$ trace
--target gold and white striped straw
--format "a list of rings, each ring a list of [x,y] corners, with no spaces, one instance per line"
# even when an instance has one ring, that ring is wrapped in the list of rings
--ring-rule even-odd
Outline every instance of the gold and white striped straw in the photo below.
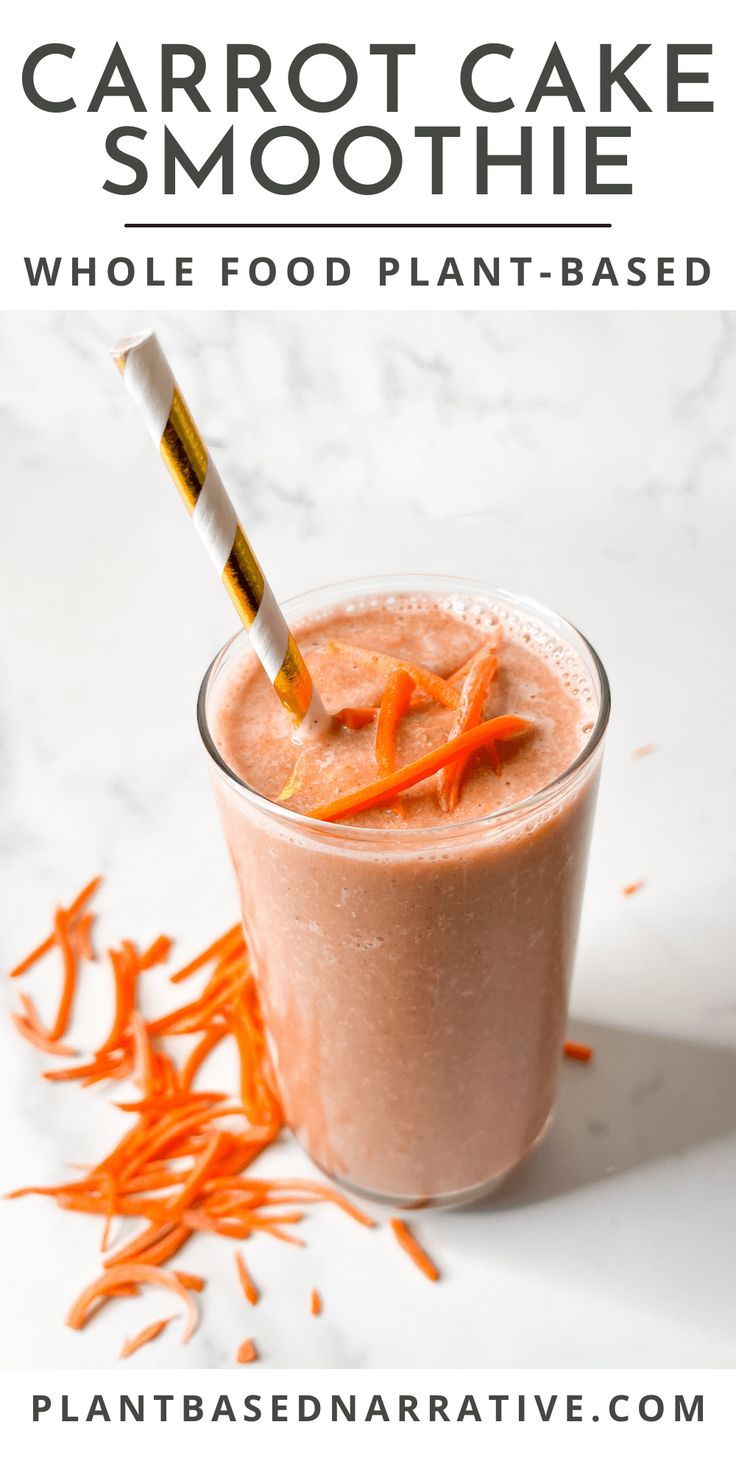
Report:
[[[112,352],[130,395],[140,409],[151,436],[190,513],[196,529],[244,624],[248,627],[253,648],[281,700],[302,735],[325,728],[328,717],[315,684],[239,520],[211,456],[189,410],[155,334],[150,331],[120,341]]]

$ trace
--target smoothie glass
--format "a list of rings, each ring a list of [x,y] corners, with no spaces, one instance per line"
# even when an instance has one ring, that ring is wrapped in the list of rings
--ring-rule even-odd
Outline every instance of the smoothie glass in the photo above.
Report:
[[[590,730],[575,762],[542,791],[487,817],[430,829],[383,829],[325,823],[283,808],[254,791],[226,766],[211,734],[220,681],[246,648],[247,632],[238,633],[216,656],[199,691],[198,720],[209,761],[217,804],[239,886],[243,923],[262,1004],[269,1044],[287,1122],[319,1167],[341,1183],[399,1206],[460,1204],[485,1194],[527,1155],[546,1130],[554,1107],[590,835],[611,697],[605,672],[591,645],[569,623],[533,602],[480,584],[449,579],[404,577],[338,585],[294,598],[283,608],[291,626],[326,609],[407,593],[488,603],[582,667],[592,694]]]

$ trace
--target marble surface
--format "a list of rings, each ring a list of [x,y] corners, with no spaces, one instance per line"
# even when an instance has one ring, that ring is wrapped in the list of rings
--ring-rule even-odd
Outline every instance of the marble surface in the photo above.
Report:
[[[437,1289],[413,1272],[386,1232],[369,1234],[324,1210],[309,1223],[307,1252],[259,1241],[250,1250],[251,1269],[266,1291],[257,1310],[241,1304],[228,1245],[198,1241],[184,1260],[208,1276],[202,1330],[185,1351],[168,1335],[142,1353],[139,1365],[226,1365],[248,1332],[270,1365],[547,1366],[731,1365],[735,1354],[736,1060],[733,623],[736,320],[715,315],[458,315],[171,315],[156,322],[278,594],[367,572],[438,571],[493,580],[557,607],[587,632],[608,664],[615,700],[574,988],[570,1032],[596,1045],[594,1065],[565,1068],[555,1128],[537,1155],[489,1205],[423,1218],[418,1229],[447,1275]],[[194,698],[205,664],[233,627],[231,611],[105,355],[109,344],[140,321],[78,313],[0,318],[2,465],[1,961],[10,963],[38,938],[43,916],[99,868],[106,876],[100,938],[173,932],[185,955],[234,918],[234,893],[194,722]],[[111,1364],[124,1335],[156,1315],[159,1302],[116,1304],[81,1336],[62,1327],[70,1298],[95,1272],[98,1225],[34,1200],[0,1206],[4,1264],[1,1362],[36,1366]],[[120,1126],[108,1099],[39,1082],[39,1060],[1,1023],[2,1186],[60,1178],[65,1161],[95,1159]],[[109,1012],[103,971],[86,979],[72,1040],[96,1038]],[[42,1010],[56,984],[52,965],[32,982]],[[324,1294],[323,1318],[307,1314],[313,1284]],[[296,1147],[283,1146],[283,1161],[303,1169]],[[627,900],[621,886],[642,878],[646,887]],[[657,750],[636,761],[631,751],[647,742]],[[166,984],[150,980],[151,1003]]]

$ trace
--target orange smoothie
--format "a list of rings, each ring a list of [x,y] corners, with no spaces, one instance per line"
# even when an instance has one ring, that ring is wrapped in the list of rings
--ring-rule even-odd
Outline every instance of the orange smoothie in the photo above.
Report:
[[[452,1204],[488,1190],[528,1153],[544,1130],[553,1109],[607,708],[606,677],[585,640],[555,616],[506,594],[438,585],[397,591],[377,584],[330,593],[287,614],[328,709],[378,706],[386,678],[344,646],[380,651],[449,678],[485,643],[498,643],[498,666],[482,716],[513,714],[530,723],[527,733],[499,748],[500,772],[483,750],[469,758],[455,810],[442,807],[435,775],[385,804],[329,824],[307,817],[313,809],[376,778],[375,722],[353,731],[336,725],[323,737],[297,745],[288,719],[242,635],[231,642],[207,675],[200,701],[200,725],[211,757],[216,796],[240,890],[244,927],[251,950],[276,1074],[288,1122],[316,1163],[341,1181],[399,1203]],[[400,767],[447,740],[454,713],[433,701],[420,700],[399,725],[396,760]]]

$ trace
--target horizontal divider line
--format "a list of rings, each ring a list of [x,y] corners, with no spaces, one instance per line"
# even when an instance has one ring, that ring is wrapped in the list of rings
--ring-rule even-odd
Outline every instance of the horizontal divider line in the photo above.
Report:
[[[125,222],[125,229],[177,229],[186,230],[201,229],[322,230],[326,229],[387,230],[395,229],[440,230],[522,230],[526,229],[545,230],[599,230],[612,228],[610,222],[368,222],[333,221],[329,222],[219,222],[182,222]]]

